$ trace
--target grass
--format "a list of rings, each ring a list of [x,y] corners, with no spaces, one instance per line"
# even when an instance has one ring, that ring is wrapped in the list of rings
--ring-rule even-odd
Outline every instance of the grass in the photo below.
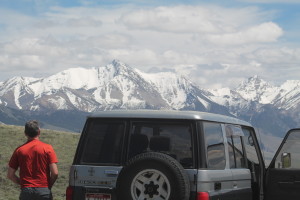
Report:
[[[69,169],[72,163],[75,152],[80,135],[78,134],[66,132],[60,132],[51,130],[47,130],[41,129],[41,135],[40,140],[46,143],[51,144],[56,152],[59,161],[58,165],[59,171],[59,176],[55,184],[52,189],[53,197],[54,200],[65,200],[65,191],[68,184],[69,173]],[[20,188],[15,184],[6,178],[7,170],[7,165],[12,154],[15,149],[19,146],[26,142],[26,138],[24,134],[24,127],[4,125],[0,125],[0,200],[17,200],[19,197]]]

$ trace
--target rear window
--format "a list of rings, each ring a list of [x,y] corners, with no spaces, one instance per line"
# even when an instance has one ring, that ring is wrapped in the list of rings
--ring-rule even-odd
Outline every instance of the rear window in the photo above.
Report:
[[[81,153],[81,157],[80,162],[83,164],[93,164],[100,163],[115,164],[119,164],[121,160],[122,147],[125,129],[125,123],[122,121],[108,121],[99,119],[95,119],[89,121],[83,137],[84,138],[82,142],[84,147]]]
[[[146,122],[137,122],[133,123],[132,132],[130,136],[129,149],[129,158],[141,153],[149,151],[160,152],[164,153],[174,158],[185,168],[192,168],[194,164],[193,161],[192,131],[192,126],[188,123],[176,123]]]

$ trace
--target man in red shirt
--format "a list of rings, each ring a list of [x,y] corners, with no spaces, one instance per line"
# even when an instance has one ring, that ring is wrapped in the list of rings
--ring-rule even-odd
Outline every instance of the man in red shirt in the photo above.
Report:
[[[20,200],[51,200],[52,196],[51,189],[56,180],[58,176],[57,159],[56,154],[51,145],[44,143],[39,140],[40,130],[38,122],[34,120],[28,121],[25,125],[25,134],[28,139],[26,143],[16,149],[13,154],[9,162],[8,167],[7,177],[15,183],[21,186]],[[15,174],[19,167],[19,177]]]

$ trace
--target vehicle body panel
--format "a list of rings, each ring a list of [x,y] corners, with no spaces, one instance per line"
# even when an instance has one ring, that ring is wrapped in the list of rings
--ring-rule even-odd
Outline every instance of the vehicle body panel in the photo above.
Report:
[[[266,171],[261,152],[254,129],[249,123],[235,118],[209,113],[186,111],[159,111],[139,110],[137,111],[106,111],[93,114],[87,117],[87,122],[83,131],[70,172],[69,186],[73,188],[73,200],[84,199],[86,193],[95,194],[102,193],[111,195],[111,200],[116,200],[116,188],[119,175],[124,165],[130,158],[130,145],[132,141],[132,135],[137,132],[147,135],[149,140],[160,135],[164,125],[173,125],[183,124],[189,126],[192,140],[190,148],[193,156],[193,168],[185,167],[185,171],[189,178],[191,195],[189,200],[195,200],[198,192],[208,192],[211,200],[264,200],[277,200],[288,197],[289,200],[295,200],[299,198],[300,192],[300,176],[299,169],[279,169],[275,167],[276,159],[280,153],[290,133],[298,135],[294,138],[299,139],[299,152],[291,155],[300,157],[300,133],[299,129],[289,132],[283,142],[270,165],[269,169]],[[94,120],[103,121],[104,123],[118,124],[122,124],[119,136],[120,138],[118,154],[122,157],[113,163],[94,163],[82,162],[81,154],[87,144],[86,139],[89,129],[89,123]],[[219,144],[208,147],[206,143],[205,124],[212,123],[221,127],[223,141],[225,161],[224,168],[220,169],[209,169],[208,162],[208,151],[220,151]],[[238,167],[236,162],[234,167],[229,159],[233,159],[237,162],[237,156],[243,156],[239,161],[244,163],[242,167]],[[290,164],[288,151],[285,159],[286,165]],[[146,150],[151,152],[151,144],[147,143]],[[178,140],[178,136],[172,137],[170,134],[171,140]],[[112,139],[108,139],[112,144],[117,145]],[[239,141],[241,146],[235,146],[239,144],[232,141]],[[105,148],[112,146],[108,143]],[[147,131],[151,132],[150,137]]]

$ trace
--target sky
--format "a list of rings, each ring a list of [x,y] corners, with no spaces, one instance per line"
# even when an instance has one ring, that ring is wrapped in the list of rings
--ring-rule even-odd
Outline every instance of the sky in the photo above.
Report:
[[[279,85],[288,80],[300,80],[300,0],[294,0],[153,0],[5,0],[0,0],[0,83],[15,76],[34,77],[45,77],[69,68],[83,67],[87,68],[104,66],[116,59],[144,72],[152,73],[170,71],[183,75],[196,84],[203,88],[235,87],[244,80],[255,75],[275,85]]]

